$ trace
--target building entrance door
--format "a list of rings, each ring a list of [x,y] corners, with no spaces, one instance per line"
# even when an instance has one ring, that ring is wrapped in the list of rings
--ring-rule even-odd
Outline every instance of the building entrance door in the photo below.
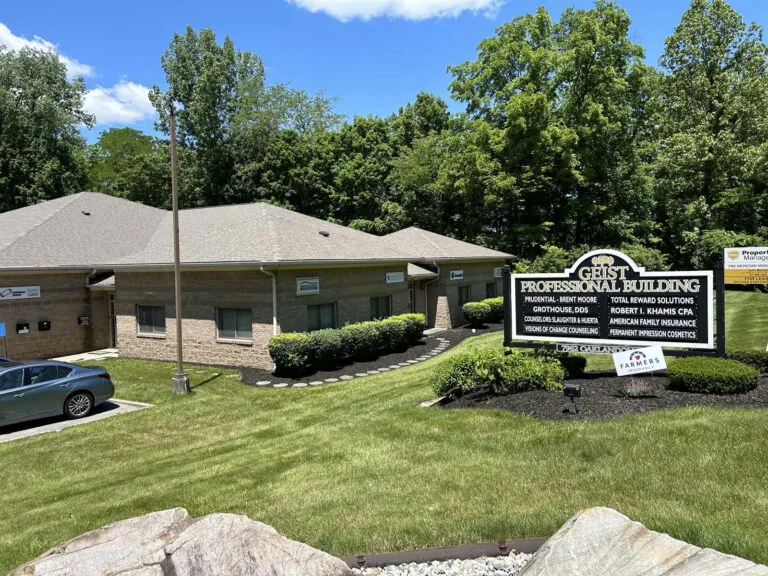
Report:
[[[110,293],[108,297],[108,305],[109,327],[109,344],[110,348],[117,348],[116,333],[116,325],[115,302],[115,293]]]

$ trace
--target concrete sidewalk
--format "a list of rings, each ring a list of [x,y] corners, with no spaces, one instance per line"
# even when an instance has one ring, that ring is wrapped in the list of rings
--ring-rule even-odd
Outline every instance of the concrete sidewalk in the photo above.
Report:
[[[118,358],[118,349],[112,348],[97,350],[73,355],[54,358],[50,360],[73,363],[92,361],[97,361],[109,358]]]
[[[113,416],[137,411],[152,407],[154,405],[116,399],[112,399],[97,406],[91,415],[82,419],[70,420],[63,416],[53,417],[0,427],[0,444],[20,439],[39,435],[51,432],[58,432],[64,429],[108,418]]]

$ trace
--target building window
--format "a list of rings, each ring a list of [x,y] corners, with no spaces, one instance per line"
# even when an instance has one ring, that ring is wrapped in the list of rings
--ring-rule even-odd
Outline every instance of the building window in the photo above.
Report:
[[[496,298],[497,296],[497,286],[496,282],[486,283],[486,298]]]
[[[336,316],[336,303],[308,306],[308,331],[313,331],[337,327]]]
[[[416,313],[416,282],[412,282],[408,284],[409,296],[409,307],[410,313]]]
[[[217,314],[217,338],[228,340],[237,340],[252,341],[252,315],[251,310],[245,309],[218,309]]]
[[[375,297],[370,299],[370,320],[387,318],[391,316],[391,296],[385,296],[381,297]]]
[[[161,306],[137,306],[138,326],[138,330],[139,334],[161,335],[165,335],[166,331],[165,326],[165,309]]]
[[[458,289],[458,297],[459,307],[461,307],[465,304],[471,301],[471,288],[470,284],[465,286],[460,286]]]

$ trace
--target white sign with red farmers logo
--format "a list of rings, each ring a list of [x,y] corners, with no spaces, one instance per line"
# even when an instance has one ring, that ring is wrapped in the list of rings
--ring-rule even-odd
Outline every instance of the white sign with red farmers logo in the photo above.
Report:
[[[666,370],[666,364],[664,354],[661,346],[653,346],[645,348],[631,349],[625,352],[619,352],[612,355],[618,376],[625,376],[662,370]]]

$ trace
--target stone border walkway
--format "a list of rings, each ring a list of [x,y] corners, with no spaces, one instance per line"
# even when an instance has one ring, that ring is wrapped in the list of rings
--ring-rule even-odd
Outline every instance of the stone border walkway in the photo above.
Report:
[[[447,338],[437,337],[435,339],[438,343],[436,347],[423,355],[416,358],[365,372],[360,372],[353,375],[342,375],[337,378],[327,378],[323,380],[318,380],[306,379],[306,381],[292,382],[268,380],[257,381],[254,386],[266,388],[294,388],[315,387],[338,382],[362,378],[399,369],[420,363],[440,354],[449,348],[451,344]]]

